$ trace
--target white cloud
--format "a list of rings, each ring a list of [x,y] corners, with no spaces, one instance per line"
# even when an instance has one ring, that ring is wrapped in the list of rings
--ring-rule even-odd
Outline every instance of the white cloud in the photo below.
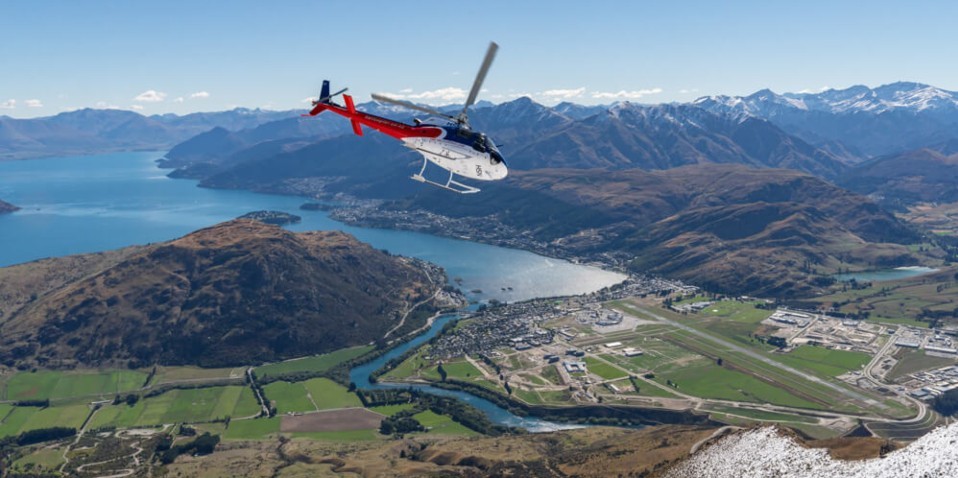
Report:
[[[556,101],[561,100],[567,100],[580,97],[585,93],[586,89],[584,86],[579,88],[569,89],[554,89],[543,91],[538,95],[548,100],[552,100]]]
[[[617,92],[593,92],[591,96],[596,99],[623,99],[628,100],[639,99],[645,96],[662,93],[664,91],[660,88],[652,88],[650,89],[645,89],[629,91],[621,90]]]
[[[386,93],[385,95],[393,98],[411,100],[417,100],[425,103],[448,102],[465,100],[467,96],[467,92],[461,88],[453,87],[447,87],[434,90],[426,91],[419,93]]]
[[[315,97],[308,97],[301,100],[301,103],[310,104],[311,104],[318,99]]]
[[[143,110],[145,108],[141,105],[131,105],[130,107],[132,110],[139,111]]]
[[[411,88],[405,88],[399,91],[402,94],[408,94],[413,92],[414,90]]]
[[[110,104],[104,101],[98,101],[94,106],[98,109],[120,109],[120,107],[119,106]]]
[[[185,101],[184,97],[178,97],[173,100],[174,103],[182,103]]]
[[[9,99],[0,103],[0,109],[15,109],[16,107],[16,100],[14,99]]]
[[[190,96],[191,99],[201,99],[209,98],[210,94],[206,91],[201,91],[193,93]]]
[[[134,97],[134,101],[141,102],[163,102],[167,95],[168,94],[154,90],[148,90]]]
[[[24,101],[25,106],[32,108],[42,108],[43,106],[41,100],[37,99],[29,99]]]
[[[685,94],[696,93],[700,92],[698,88],[692,88],[690,89],[682,89],[678,92],[681,94]]]

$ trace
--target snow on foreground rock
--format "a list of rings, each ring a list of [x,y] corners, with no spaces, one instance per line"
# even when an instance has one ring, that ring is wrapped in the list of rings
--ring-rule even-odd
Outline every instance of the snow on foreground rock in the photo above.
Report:
[[[726,477],[733,478],[799,478],[946,477],[958,477],[958,423],[945,427],[941,427],[904,448],[889,454],[884,458],[859,461],[844,461],[832,459],[826,449],[811,449],[803,447],[791,439],[780,435],[774,428],[762,428],[728,436],[697,453],[671,471],[667,476],[674,478]]]

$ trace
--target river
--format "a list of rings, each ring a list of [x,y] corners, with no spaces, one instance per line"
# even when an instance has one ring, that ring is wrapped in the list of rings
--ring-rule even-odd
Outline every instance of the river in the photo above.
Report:
[[[287,228],[295,231],[318,230],[343,230],[380,249],[428,260],[445,268],[450,278],[462,279],[459,287],[474,301],[517,301],[535,298],[589,293],[622,281],[623,275],[523,251],[411,232],[352,227],[330,219],[324,211],[299,211],[304,198],[238,191],[197,188],[197,181],[170,178],[154,164],[163,152],[140,152],[0,162],[0,198],[23,209],[12,214],[0,215],[0,267],[48,257],[108,250],[131,245],[165,241],[255,210],[278,210],[300,215],[303,221]],[[465,393],[418,386],[436,394],[453,395],[483,410],[495,423],[537,430],[553,429],[560,426],[513,415],[491,403]],[[352,371],[353,381],[366,387],[369,373],[396,356],[434,336],[454,316],[441,317],[429,331],[389,352],[386,356]],[[396,386],[387,384],[368,385],[381,387]]]

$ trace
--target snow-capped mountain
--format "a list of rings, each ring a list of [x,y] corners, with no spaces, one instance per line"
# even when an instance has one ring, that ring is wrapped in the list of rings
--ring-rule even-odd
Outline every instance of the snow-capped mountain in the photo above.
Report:
[[[712,96],[699,98],[692,103],[706,109],[749,114],[755,116],[770,117],[788,110],[819,111],[833,114],[878,113],[900,110],[919,112],[930,110],[958,110],[958,92],[949,91],[925,84],[910,82],[897,82],[872,89],[866,86],[858,85],[839,90],[830,89],[817,93],[791,93],[777,94],[766,88],[746,97],[726,96]]]
[[[842,156],[863,159],[931,146],[958,138],[958,93],[919,83],[898,82],[874,88],[859,85],[839,90],[831,89],[818,93],[792,93],[778,94],[766,89],[747,96],[714,96],[699,98],[692,104],[717,114],[724,114],[740,120],[750,116],[767,119],[789,133]]]

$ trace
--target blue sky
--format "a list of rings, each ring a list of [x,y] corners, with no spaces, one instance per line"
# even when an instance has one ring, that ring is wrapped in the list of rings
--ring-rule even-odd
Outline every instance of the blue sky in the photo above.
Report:
[[[918,81],[958,91],[958,62],[955,54],[954,19],[958,17],[958,2],[803,1],[799,2],[753,1],[607,1],[417,1],[413,2],[311,1],[36,1],[0,1],[0,115],[19,117],[43,116],[81,107],[114,107],[137,110],[145,114],[221,110],[239,106],[278,109],[305,108],[304,98],[317,94],[321,80],[328,77],[336,87],[348,86],[361,103],[373,92],[391,93],[424,103],[443,104],[462,101],[490,39],[502,47],[480,98],[499,103],[524,94],[548,105],[564,100],[589,104],[628,100],[646,103],[686,101],[709,94],[747,94],[767,87],[779,92],[847,87],[856,84],[875,86],[900,80]]]

